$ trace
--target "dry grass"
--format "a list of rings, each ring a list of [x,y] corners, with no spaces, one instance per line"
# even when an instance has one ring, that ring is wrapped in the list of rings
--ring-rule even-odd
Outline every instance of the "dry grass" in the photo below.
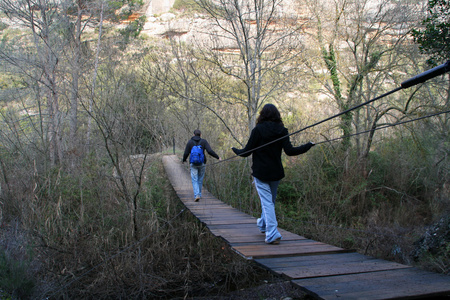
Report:
[[[363,254],[407,264],[420,266],[438,272],[449,269],[448,253],[438,257],[430,257],[425,261],[414,261],[411,255],[417,242],[424,233],[428,226],[450,212],[448,192],[437,187],[445,187],[446,177],[439,177],[428,162],[409,158],[405,153],[393,154],[394,148],[385,158],[375,152],[370,158],[367,165],[370,172],[363,177],[359,159],[349,160],[349,168],[344,170],[341,157],[331,149],[325,148],[296,157],[284,157],[286,177],[281,181],[278,191],[276,210],[280,227],[309,238],[348,249],[354,249]],[[259,200],[251,190],[250,171],[244,160],[238,160],[219,170],[213,169],[215,173],[209,183],[214,186],[219,199],[225,199],[229,204],[257,217],[260,213]],[[235,177],[224,177],[219,174],[235,174]],[[236,187],[229,190],[229,186]],[[410,147],[407,151],[413,152]]]
[[[19,207],[12,205],[21,217],[14,223],[16,230],[20,230],[21,235],[7,234],[13,220],[4,218],[2,248],[7,248],[22,261],[28,260],[33,267],[26,272],[33,280],[34,288],[27,290],[28,298],[110,299],[214,297],[242,288],[256,286],[275,280],[268,272],[246,261],[228,248],[221,240],[211,235],[207,229],[183,207],[165,176],[160,157],[154,156],[147,163],[145,175],[148,179],[137,201],[139,205],[136,211],[139,233],[139,240],[134,236],[128,203],[122,197],[113,177],[107,175],[108,171],[91,164],[83,172],[68,174],[59,171],[47,176],[46,180],[37,178],[37,188],[30,191],[26,201],[21,202]],[[7,246],[14,242],[33,250],[25,253]],[[9,295],[16,296],[26,291],[20,288],[6,291]],[[6,207],[7,216],[12,216],[12,207]],[[15,199],[3,199],[9,203]]]
[[[20,165],[20,161],[10,160],[1,201],[1,247],[3,251],[2,276],[10,280],[9,272],[13,269],[24,276],[2,284],[1,289],[8,296],[27,298],[94,298],[98,299],[219,297],[241,288],[262,286],[277,280],[268,273],[242,259],[214,236],[182,207],[164,173],[160,157],[156,155],[147,158],[141,184],[135,178],[144,161],[140,156],[119,165],[125,180],[119,181],[111,165],[97,158],[89,158],[77,168],[67,171],[63,168],[45,171],[37,166],[32,168]],[[343,170],[341,158],[329,148],[306,155],[286,159],[286,177],[280,186],[277,207],[280,227],[307,237],[338,246],[356,249],[362,253],[404,263],[412,263],[410,253],[428,224],[436,220],[448,207],[448,190],[445,185],[446,176],[440,177],[424,161],[424,167],[416,160],[409,162],[404,153],[394,158],[392,153],[372,157],[368,165],[371,169],[370,176],[362,177],[358,160],[348,162],[353,168]],[[260,213],[258,198],[252,187],[248,160],[235,160],[208,170],[207,188],[221,199],[248,213],[256,216]],[[427,257],[422,265],[435,270],[448,270],[448,248],[441,257]]]

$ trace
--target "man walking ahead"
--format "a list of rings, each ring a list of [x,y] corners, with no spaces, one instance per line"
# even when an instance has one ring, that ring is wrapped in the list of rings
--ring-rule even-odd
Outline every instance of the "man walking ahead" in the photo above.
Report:
[[[190,171],[193,188],[195,202],[199,201],[201,197],[202,193],[202,186],[205,173],[206,165],[206,157],[204,153],[205,150],[213,157],[220,160],[220,158],[211,148],[207,140],[201,138],[201,131],[197,129],[194,132],[194,136],[187,142],[182,161],[184,163],[190,155]]]

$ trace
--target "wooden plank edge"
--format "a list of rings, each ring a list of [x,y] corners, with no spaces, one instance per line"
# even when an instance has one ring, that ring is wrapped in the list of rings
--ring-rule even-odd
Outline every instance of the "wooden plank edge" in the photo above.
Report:
[[[383,292],[379,282],[386,281],[389,286],[396,284],[389,278],[383,279],[383,275],[375,280],[372,286],[376,285],[378,288],[346,291],[336,290],[336,294],[332,291],[331,284],[337,288],[343,284],[348,285],[354,282],[361,282],[358,278],[365,275],[360,273],[344,274],[325,276],[319,276],[315,277],[320,281],[316,284],[313,283],[315,279],[314,277],[301,279],[292,279],[290,282],[309,294],[320,299],[334,299],[337,297],[342,297],[342,299],[431,299],[448,299],[450,296],[450,285],[445,285],[445,288],[441,288],[442,280],[447,281],[444,275],[422,270],[410,266],[410,268],[386,270],[378,270],[366,273],[369,274],[389,274],[394,275],[399,272],[414,272],[413,275],[417,272],[418,276],[424,276],[426,277],[437,276],[441,279],[434,284],[440,287],[433,290],[426,291],[419,286],[415,287],[408,287],[398,290],[387,289]],[[399,274],[399,279],[404,281],[405,275]],[[347,283],[344,279],[347,277],[354,278]],[[321,279],[327,279],[328,277],[331,281],[320,282]],[[328,285],[330,288],[323,290],[323,287]],[[334,278],[338,279],[334,284],[332,280]],[[313,287],[322,286],[322,290]],[[373,292],[376,290],[379,292],[374,296]],[[366,282],[371,281],[371,279],[367,279]],[[444,296],[447,298],[436,298]],[[318,292],[313,292],[314,288]]]
[[[267,258],[288,257],[300,256],[315,255],[332,254],[345,253],[354,252],[354,250],[344,249],[339,250],[321,251],[316,252],[300,253],[296,253],[274,254],[260,255],[256,255],[249,257],[252,260],[263,259]],[[240,252],[236,249],[235,250],[236,252]],[[240,255],[245,257],[243,254]]]

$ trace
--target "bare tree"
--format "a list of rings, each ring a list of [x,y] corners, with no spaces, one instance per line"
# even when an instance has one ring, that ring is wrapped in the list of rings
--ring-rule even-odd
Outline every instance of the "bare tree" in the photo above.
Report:
[[[196,0],[202,14],[202,25],[191,35],[195,37],[185,43],[188,50],[180,50],[182,43],[175,42],[177,36],[172,36],[172,50],[166,52],[172,59],[163,60],[161,56],[153,60],[153,64],[165,64],[160,67],[147,67],[148,73],[167,85],[168,93],[182,100],[194,103],[213,113],[230,133],[235,140],[240,141],[226,115],[235,110],[234,120],[242,113],[248,125],[249,132],[255,125],[258,111],[266,101],[277,101],[280,95],[287,93],[295,80],[296,62],[302,50],[301,37],[301,27],[291,3],[275,0],[266,0],[232,1],[227,0],[211,1]],[[238,105],[239,109],[234,110],[233,105]],[[291,12],[287,13],[288,4]],[[176,80],[166,80],[169,78],[176,78]]]
[[[301,24],[298,20],[294,4],[287,1],[271,0],[252,0],[234,1],[226,0],[210,1],[198,0],[197,2],[212,23],[204,29],[208,30],[209,40],[197,41],[197,48],[203,49],[202,58],[213,65],[221,72],[236,81],[236,86],[242,85],[245,98],[236,97],[233,101],[245,107],[247,115],[249,131],[255,126],[257,113],[260,108],[268,99],[272,99],[289,90],[290,77],[295,73],[295,62],[302,50],[301,39]]]
[[[325,90],[335,102],[337,109],[341,112],[373,98],[394,87],[392,83],[399,84],[399,72],[405,71],[408,58],[413,52],[413,48],[407,38],[411,27],[418,18],[413,14],[417,9],[416,4],[412,4],[407,1],[391,1],[387,0],[375,2],[366,0],[348,1],[344,0],[328,1],[318,1],[309,2],[309,9],[313,13],[317,31],[315,37],[323,63],[328,73],[327,79],[324,83]],[[386,117],[393,111],[404,113],[405,109],[401,106],[401,102],[390,102],[384,101],[343,115],[341,115],[339,127],[344,137],[342,144],[343,150],[348,152],[352,145],[350,135],[354,130],[359,131],[374,129],[383,122],[390,122]],[[356,146],[359,158],[365,160],[369,152],[373,141],[374,130],[363,141],[361,136],[356,138]]]
[[[101,156],[106,155],[111,166],[113,175],[113,182],[118,192],[119,198],[125,202],[129,210],[132,236],[138,240],[140,229],[138,225],[139,198],[146,181],[145,174],[148,153],[162,151],[158,144],[162,142],[160,138],[166,133],[159,119],[164,117],[164,106],[155,99],[151,99],[152,91],[147,91],[145,86],[139,79],[140,74],[135,70],[121,67],[128,64],[126,59],[117,57],[110,52],[110,56],[114,61],[103,65],[103,71],[99,73],[97,78],[99,90],[92,102],[92,106],[89,112],[93,122],[92,135],[93,147]],[[139,57],[134,57],[133,61],[139,60]],[[122,64],[117,64],[116,60],[120,60]]]
[[[81,86],[79,82],[87,82],[83,78],[91,66],[91,59],[89,45],[90,36],[85,31],[99,23],[101,28],[103,17],[111,21],[117,21],[124,15],[130,14],[129,9],[116,14],[117,6],[104,6],[104,1],[90,0],[66,0],[62,1],[40,0],[0,0],[0,10],[9,18],[10,24],[23,31],[21,38],[9,41],[10,35],[3,41],[7,45],[0,50],[0,59],[3,64],[10,66],[12,71],[19,76],[30,79],[33,83],[28,86],[34,95],[29,94],[28,99],[34,98],[40,103],[42,124],[46,131],[46,142],[49,156],[52,166],[62,162],[64,154],[78,152],[78,136],[80,99],[86,94],[86,90],[96,90],[88,85]],[[68,126],[68,135],[64,136],[66,123]],[[128,7],[133,7],[135,1],[131,0]],[[41,106],[43,98],[47,103]]]
[[[47,1],[18,1],[2,0],[0,3],[0,9],[12,20],[27,28],[31,31],[31,42],[34,46],[33,56],[26,59],[22,56],[12,56],[11,53],[0,53],[3,60],[15,66],[23,71],[25,75],[31,77],[42,86],[42,90],[47,100],[46,110],[47,128],[50,162],[54,164],[62,159],[63,151],[61,142],[62,134],[62,115],[60,110],[57,69],[60,62],[59,59],[60,41],[54,34],[55,22],[54,18],[58,11],[53,2]],[[41,71],[32,73],[31,65]]]

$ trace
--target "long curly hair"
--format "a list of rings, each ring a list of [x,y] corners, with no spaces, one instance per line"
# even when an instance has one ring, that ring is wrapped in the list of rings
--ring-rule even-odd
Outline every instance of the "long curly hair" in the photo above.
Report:
[[[259,116],[257,120],[257,124],[263,123],[264,122],[269,121],[277,123],[281,123],[283,126],[283,122],[280,113],[274,104],[266,104],[261,110],[259,114]]]

